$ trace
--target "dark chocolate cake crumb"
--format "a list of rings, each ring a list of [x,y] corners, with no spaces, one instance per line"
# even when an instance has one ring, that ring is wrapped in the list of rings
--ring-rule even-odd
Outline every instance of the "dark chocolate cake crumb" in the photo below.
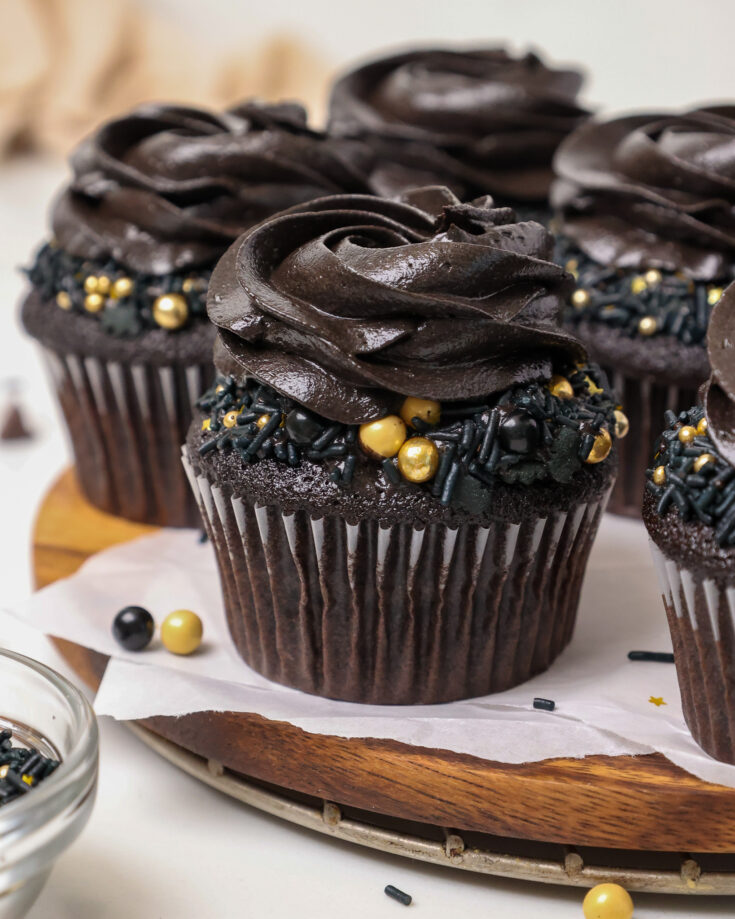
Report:
[[[98,321],[106,333],[119,338],[134,338],[149,330],[163,328],[172,332],[186,327],[195,319],[206,319],[206,295],[211,269],[164,275],[132,274],[114,260],[95,261],[71,256],[53,243],[46,243],[40,249],[32,266],[25,272],[44,301],[52,301],[59,309],[92,317]],[[174,302],[163,303],[170,308],[165,312],[156,303],[173,296]]]
[[[413,416],[404,444],[413,444],[419,452],[411,470],[395,450],[379,460],[379,468],[387,484],[397,486],[405,479],[424,484],[447,507],[460,481],[470,478],[487,487],[499,480],[509,485],[530,485],[540,480],[568,484],[585,464],[600,462],[609,455],[615,437],[624,435],[628,424],[613,396],[604,374],[596,365],[588,364],[565,368],[565,373],[554,376],[549,384],[535,383],[517,386],[482,403],[449,403],[441,407],[441,417],[436,424]],[[360,426],[331,422],[312,413],[268,387],[250,378],[240,385],[232,377],[220,377],[196,404],[203,414],[200,457],[215,451],[233,451],[245,465],[268,458],[295,468],[305,461],[327,463],[333,483],[346,488],[351,484],[361,440]]]
[[[558,241],[554,259],[575,277],[577,286],[570,296],[564,316],[573,324],[583,321],[597,322],[630,338],[660,335],[670,336],[685,345],[704,346],[712,308],[718,301],[729,279],[723,279],[722,284],[695,281],[685,276],[653,268],[642,273],[598,264],[563,236]]]
[[[646,488],[654,498],[656,514],[663,517],[675,508],[683,522],[695,520],[712,529],[717,544],[723,548],[735,547],[735,469],[723,459],[707,432],[707,422],[702,408],[696,407],[678,414],[668,411],[665,416],[667,426],[657,443],[652,464],[646,471]]]

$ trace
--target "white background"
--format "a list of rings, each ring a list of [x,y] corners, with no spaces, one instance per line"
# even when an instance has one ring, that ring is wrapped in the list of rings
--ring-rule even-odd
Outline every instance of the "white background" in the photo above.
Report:
[[[30,919],[130,919],[268,916],[272,919],[352,915],[354,919],[397,916],[403,908],[384,897],[381,889],[389,882],[413,893],[417,915],[544,919],[581,916],[582,892],[478,877],[428,867],[328,840],[253,811],[201,786],[154,756],[119,725],[103,722],[100,797],[89,828],[60,862]],[[509,38],[519,48],[531,43],[546,47],[554,60],[581,62],[594,72],[586,97],[611,108],[685,105],[703,99],[735,97],[735,66],[732,55],[733,12],[729,0],[692,3],[679,0],[620,0],[616,2],[527,0],[442,3],[412,0],[368,3],[272,0],[255,4],[232,0],[147,0],[160,10],[174,10],[181,21],[212,42],[252,41],[283,27],[308,39],[336,65],[381,44],[454,40],[472,43]],[[9,378],[16,377],[37,437],[31,445],[0,445],[0,606],[30,590],[29,545],[33,511],[43,491],[66,462],[66,449],[34,350],[18,331],[14,308],[22,285],[16,270],[43,234],[45,203],[64,173],[61,164],[35,162],[3,166],[0,173],[0,409],[5,404]],[[638,896],[636,917],[733,916],[733,901]],[[0,643],[24,644],[18,636],[0,635]]]

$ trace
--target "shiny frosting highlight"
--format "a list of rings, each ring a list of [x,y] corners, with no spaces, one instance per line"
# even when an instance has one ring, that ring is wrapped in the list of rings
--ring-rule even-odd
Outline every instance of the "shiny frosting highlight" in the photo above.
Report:
[[[52,217],[53,231],[60,245],[72,255],[93,259],[113,258],[134,272],[161,274],[209,265],[247,228],[278,211],[318,196],[344,191],[357,192],[368,190],[364,179],[369,155],[361,145],[329,139],[307,128],[305,112],[299,105],[246,103],[220,114],[182,106],[146,105],[119,119],[107,123],[80,145],[71,158],[74,178],[55,206]]]
[[[562,231],[600,264],[629,268],[655,267],[683,271],[690,277],[704,281],[732,277],[735,273],[735,106],[719,106],[678,114],[644,114],[585,124],[560,145],[553,164],[560,179],[552,191],[552,203],[560,211]]]
[[[367,138],[382,163],[373,171],[372,182],[376,193],[388,195],[433,182],[447,185],[462,198],[491,193],[501,200],[546,201],[552,177],[551,159],[560,141],[590,114],[574,102],[583,78],[577,71],[549,69],[533,52],[516,58],[499,48],[461,51],[420,50],[373,61],[343,76],[334,86],[330,103],[329,131],[340,136]]]
[[[735,286],[731,284],[713,310],[708,331],[708,354],[711,370],[711,377],[704,387],[704,408],[708,423],[707,432],[725,460],[735,467]]]
[[[510,208],[495,208],[489,198],[462,205],[445,187],[412,192],[402,201],[355,195],[327,197],[290,210],[257,226],[240,238],[217,264],[210,283],[207,309],[220,333],[214,357],[221,373],[254,377],[328,419],[353,425],[390,413],[408,395],[443,401],[481,399],[519,383],[550,378],[554,361],[569,362],[584,358],[583,347],[557,324],[562,303],[569,290],[570,276],[550,261],[551,236],[535,222],[517,223]]]

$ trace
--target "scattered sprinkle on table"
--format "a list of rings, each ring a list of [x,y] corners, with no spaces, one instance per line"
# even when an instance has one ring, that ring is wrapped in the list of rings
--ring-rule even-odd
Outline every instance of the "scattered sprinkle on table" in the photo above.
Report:
[[[537,697],[533,701],[533,705],[534,709],[544,710],[549,711],[555,711],[555,704],[554,700]]]
[[[658,707],[662,706],[667,704],[662,697],[658,697],[650,696],[648,701]]]
[[[384,891],[386,895],[406,906],[409,906],[412,902],[412,896],[391,885],[387,885]]]
[[[628,659],[632,661],[649,661],[669,663],[674,663],[674,657],[673,653],[635,650],[628,651]]]

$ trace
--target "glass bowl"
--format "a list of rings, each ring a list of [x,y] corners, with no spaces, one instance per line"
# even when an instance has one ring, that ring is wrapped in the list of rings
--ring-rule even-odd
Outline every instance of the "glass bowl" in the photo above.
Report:
[[[25,915],[43,886],[57,857],[73,842],[89,819],[96,793],[98,762],[98,729],[94,713],[84,695],[58,673],[38,662],[10,651],[0,650],[0,730],[7,728],[13,731],[13,741],[37,748],[43,755],[60,760],[61,764],[52,774],[27,793],[0,808],[0,919],[16,919]]]

